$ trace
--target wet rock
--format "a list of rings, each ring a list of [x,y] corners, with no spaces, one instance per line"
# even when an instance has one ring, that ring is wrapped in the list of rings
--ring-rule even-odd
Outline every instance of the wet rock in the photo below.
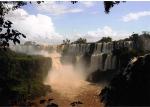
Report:
[[[48,100],[49,102],[53,100],[55,100],[50,98]]]
[[[69,105],[74,106],[81,104],[84,104],[80,101],[77,101],[73,102]]]
[[[46,106],[47,107],[58,107],[58,105],[54,103],[52,103]]]
[[[139,57],[135,60],[134,59],[129,63],[127,67],[112,79],[108,86],[104,88],[101,92],[100,97],[102,102],[104,102],[105,106],[150,106],[150,85],[150,54],[146,54],[146,55]]]
[[[44,99],[42,100],[40,100],[40,104],[42,104],[46,102],[46,100]]]

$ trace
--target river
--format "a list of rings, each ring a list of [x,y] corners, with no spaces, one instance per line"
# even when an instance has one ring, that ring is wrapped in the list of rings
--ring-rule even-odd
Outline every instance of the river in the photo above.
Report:
[[[101,90],[103,87],[103,85],[90,83],[86,81],[86,74],[85,76],[83,71],[82,73],[82,69],[77,69],[71,64],[62,64],[60,60],[61,56],[60,54],[55,51],[48,56],[52,58],[52,67],[49,72],[47,77],[44,82],[44,84],[49,85],[51,86],[52,90],[48,95],[42,98],[39,98],[34,101],[35,104],[36,102],[36,106],[44,107],[49,104],[54,103],[58,105],[60,107],[103,107],[103,104],[101,103],[100,102],[99,94]],[[40,100],[42,99],[46,100],[44,103],[40,104]],[[79,102],[83,104],[78,104],[74,102]],[[47,101],[51,99],[53,101]]]

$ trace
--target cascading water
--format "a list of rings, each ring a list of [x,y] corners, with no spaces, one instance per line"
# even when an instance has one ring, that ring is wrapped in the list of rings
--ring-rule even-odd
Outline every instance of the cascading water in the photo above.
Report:
[[[99,99],[94,96],[98,94],[100,90],[100,86],[93,85],[89,84],[86,80],[89,69],[90,67],[90,71],[100,70],[101,71],[113,70],[116,69],[116,62],[117,58],[113,53],[114,50],[126,47],[128,48],[132,48],[132,42],[130,41],[121,42],[123,41],[120,42],[96,43],[94,45],[89,43],[85,44],[73,44],[69,45],[68,51],[69,55],[75,56],[76,60],[75,62],[79,64],[79,66],[75,66],[72,64],[62,64],[61,61],[61,54],[60,54],[54,49],[55,51],[51,53],[48,53],[48,48],[43,47],[39,52],[39,48],[37,48],[37,45],[33,46],[23,46],[14,48],[14,50],[24,53],[33,54],[37,53],[41,55],[48,56],[52,58],[52,67],[49,72],[47,77],[44,82],[46,85],[50,85],[52,89],[52,93],[58,93],[59,95],[58,97],[56,94],[55,98],[58,100],[57,98],[61,96],[61,99],[58,99],[63,101],[67,99],[62,99],[64,98],[68,98],[70,102],[75,100],[75,99],[83,101],[88,105],[84,105],[84,107],[89,107],[87,106],[94,107],[100,107],[95,104],[100,105],[98,100],[96,103],[95,99]],[[82,69],[83,65],[80,65],[80,58],[81,60],[85,54],[87,59],[88,56],[90,60],[88,60],[90,64],[87,68],[83,68]],[[94,104],[90,106],[89,103]],[[66,46],[62,46],[63,49]],[[92,103],[89,101],[91,101],[94,100]],[[64,107],[69,107],[67,106],[61,106]],[[94,94],[96,93],[98,89],[98,93]],[[91,48],[93,49],[91,52]],[[85,69],[86,71],[82,70]],[[46,49],[46,54],[45,52]]]
[[[94,84],[92,85],[88,82],[86,81],[86,77],[85,72],[83,72],[81,66],[75,67],[71,64],[62,64],[60,60],[61,59],[61,55],[55,51],[48,56],[52,58],[52,67],[48,74],[48,75],[45,81],[43,82],[47,85],[50,85],[52,89],[52,91],[50,95],[49,96],[55,99],[59,106],[63,107],[67,107],[71,106],[68,104],[74,101],[79,101],[83,102],[83,106],[80,107],[84,107],[103,107],[99,100],[99,96],[98,95],[100,90],[103,86],[98,85]]]
[[[84,104],[81,105],[81,107],[103,107],[99,100],[99,96],[98,95],[103,86],[103,84],[101,85],[92,84],[86,81],[87,76],[87,72],[86,72],[82,70],[86,68],[82,68],[82,63],[77,63],[80,64],[75,66],[72,64],[62,64],[61,61],[61,57],[62,57],[60,53],[56,52],[56,47],[53,47],[55,51],[48,52],[48,51],[42,49],[35,52],[29,47],[33,47],[31,46],[28,47],[24,46],[17,46],[19,47],[14,47],[13,50],[23,53],[30,54],[42,55],[46,57],[51,57],[52,59],[52,68],[50,69],[48,74],[44,81],[44,84],[49,85],[51,86],[52,92],[48,93],[47,95],[40,98],[35,99],[33,102],[39,106],[41,106],[41,104],[39,104],[39,100],[43,99],[46,100],[50,99],[54,99],[53,102],[54,103],[58,104],[61,107],[68,107],[72,106],[69,104],[75,101],[80,101]],[[80,52],[80,54],[77,54],[76,52],[77,62],[80,62],[81,57],[84,52],[89,52],[89,49],[90,45],[86,46],[82,45],[82,48],[78,47],[78,52]],[[70,47],[71,51],[72,52],[76,51],[77,48],[75,44],[74,46]],[[44,104],[48,104],[47,102]],[[61,47],[64,48],[64,46]],[[88,69],[87,67],[86,70]]]
[[[99,54],[95,55],[92,55],[91,58],[91,65],[90,63],[91,67],[91,70],[96,71],[94,70],[100,69],[98,70],[103,70],[103,64],[102,60],[103,58],[103,54]]]
[[[106,58],[104,66],[104,70],[108,70],[112,69],[112,65],[111,67],[112,61],[111,63],[112,59],[112,55],[110,54],[108,54]]]
[[[52,69],[50,70],[48,75],[45,81],[45,84],[50,85],[54,91],[56,91],[62,95],[69,97],[74,97],[80,93],[79,91],[82,86],[87,84],[87,82],[85,80],[85,76],[81,70],[80,72],[80,69],[75,70],[77,69],[71,64],[62,64],[60,61],[61,55],[55,51],[56,52],[54,52],[48,55],[52,58]]]

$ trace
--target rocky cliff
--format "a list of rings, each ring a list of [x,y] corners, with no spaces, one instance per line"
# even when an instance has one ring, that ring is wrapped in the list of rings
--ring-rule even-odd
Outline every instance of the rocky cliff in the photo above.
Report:
[[[109,85],[102,90],[100,96],[101,101],[106,105],[104,106],[150,106],[150,78],[149,80],[150,76],[150,54],[146,54],[146,55],[139,57],[135,58],[132,60],[130,62],[124,70],[123,70],[110,81]]]
[[[51,58],[47,58],[37,55],[35,56],[31,55],[27,55],[14,52],[8,49],[6,51],[2,49],[0,49],[0,97],[0,106],[6,106],[19,105],[23,106],[26,102],[26,101],[36,97],[42,96],[42,95],[46,94],[46,92],[50,90],[50,87],[43,84],[43,82],[48,73],[48,72],[51,67]]]

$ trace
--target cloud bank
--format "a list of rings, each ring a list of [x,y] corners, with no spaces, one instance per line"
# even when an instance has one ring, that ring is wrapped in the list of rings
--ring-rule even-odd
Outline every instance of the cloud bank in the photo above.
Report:
[[[6,16],[7,19],[12,21],[13,23],[13,28],[14,28],[25,34],[27,37],[26,39],[22,39],[22,41],[28,40],[33,41],[35,41],[39,43],[52,43],[54,44],[60,42],[62,39],[62,35],[61,35],[57,33],[56,33],[54,25],[52,21],[51,17],[49,17],[45,15],[40,14],[34,15],[32,15],[28,13],[23,9],[18,9],[16,10],[11,12],[7,15]]]
[[[79,33],[75,35],[76,36],[72,39],[76,39],[80,37],[86,38],[88,42],[95,42],[99,40],[103,37],[107,37],[110,36],[113,40],[117,40],[126,38],[130,36],[132,34],[128,32],[118,31],[113,30],[112,28],[108,26],[104,26],[103,28],[98,28],[97,30],[93,31],[88,31],[87,33],[83,34],[79,34]]]
[[[124,16],[123,16],[122,20],[125,22],[127,22],[137,20],[141,18],[142,17],[150,16],[150,11],[141,11],[143,12],[130,13]]]
[[[50,13],[52,15],[60,15],[70,13],[78,13],[83,11],[83,9],[79,8],[75,8],[72,6],[67,5],[67,3],[62,2],[50,1],[48,2],[44,1],[46,2],[37,5],[37,9],[42,12]],[[69,3],[72,5],[74,4],[71,4],[71,2],[67,2]]]
[[[87,8],[93,7],[96,3],[96,2],[89,1],[85,1],[79,2],[81,1],[77,2],[79,3],[73,4],[69,1],[68,2],[56,1],[47,1],[49,2],[44,1],[46,2],[36,5],[38,4],[35,4],[37,8],[37,10],[41,12],[45,12],[52,15],[60,15],[72,13],[80,13],[82,12]],[[80,6],[81,5],[83,6]]]
[[[24,39],[21,39],[21,43],[25,42],[26,41],[34,41],[38,43],[53,44],[63,43],[62,42],[62,40],[65,39],[65,35],[60,35],[60,34],[56,32],[54,24],[51,18],[52,17],[46,16],[48,15],[39,14],[35,15],[29,14],[26,10],[22,9],[18,9],[16,10],[11,12],[7,15],[6,16],[7,19],[12,21],[13,23],[13,27],[23,33],[28,37]],[[130,36],[131,33],[119,31],[117,31],[113,29],[109,26],[105,26],[101,28],[97,28],[97,29],[92,31],[88,31],[84,33],[75,33],[71,35],[69,39],[72,41],[74,41],[78,39],[79,37],[86,38],[88,42],[94,42],[99,40],[103,37],[109,36],[112,37],[113,40],[117,40],[125,38]]]
[[[80,2],[86,7],[90,7],[94,6],[96,2],[94,1],[95,2],[89,1],[85,1],[83,2],[84,1]]]

